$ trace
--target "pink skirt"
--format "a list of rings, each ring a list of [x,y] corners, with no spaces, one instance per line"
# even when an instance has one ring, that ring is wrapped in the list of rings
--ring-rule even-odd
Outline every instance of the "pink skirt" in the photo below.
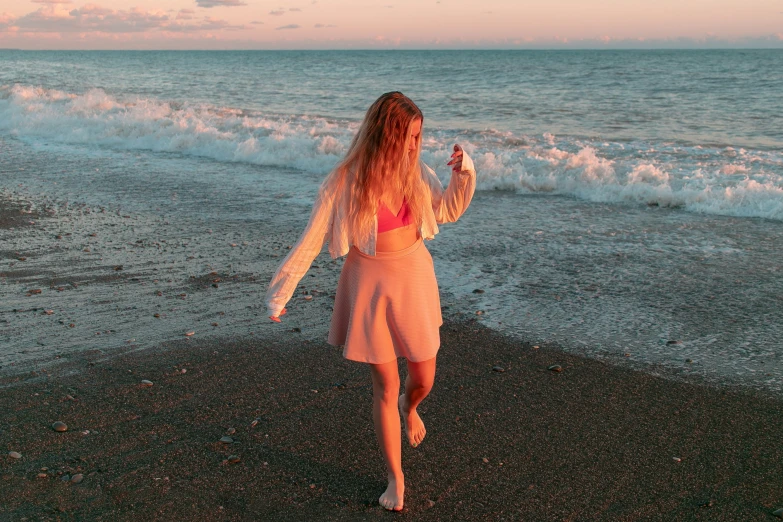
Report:
[[[350,249],[339,279],[328,341],[332,345],[344,345],[343,356],[350,360],[374,364],[388,363],[401,356],[416,363],[435,358],[440,345],[439,328],[442,323],[439,295],[433,262],[429,252],[420,240],[404,250],[392,252],[379,252],[374,256],[364,254],[355,247]]]

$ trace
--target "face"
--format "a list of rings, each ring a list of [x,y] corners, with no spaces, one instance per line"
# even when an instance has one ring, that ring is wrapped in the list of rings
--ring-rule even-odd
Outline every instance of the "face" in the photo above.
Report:
[[[421,119],[415,119],[411,124],[409,132],[410,132],[409,139],[409,151],[412,152],[418,148],[421,138],[422,123]]]

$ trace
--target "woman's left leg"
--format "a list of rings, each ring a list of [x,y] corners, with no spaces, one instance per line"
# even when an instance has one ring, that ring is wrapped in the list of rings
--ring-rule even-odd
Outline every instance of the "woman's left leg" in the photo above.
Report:
[[[398,403],[405,426],[405,430],[410,444],[415,447],[421,443],[426,434],[425,426],[417,411],[418,406],[431,390],[434,382],[436,366],[436,357],[426,361],[418,362],[407,361],[408,374],[405,380],[405,393],[399,397]]]

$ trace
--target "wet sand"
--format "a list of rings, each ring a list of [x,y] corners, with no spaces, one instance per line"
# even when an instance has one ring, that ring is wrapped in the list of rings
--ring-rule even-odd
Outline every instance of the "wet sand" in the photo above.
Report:
[[[131,520],[136,518],[234,520],[378,520],[390,517],[375,501],[384,488],[384,471],[372,429],[370,384],[366,366],[342,360],[338,348],[304,340],[284,326],[263,339],[181,340],[140,351],[127,349],[108,356],[94,351],[79,353],[62,366],[1,378],[0,407],[4,413],[0,439],[3,450],[22,453],[21,460],[3,456],[0,517],[5,520]],[[468,321],[444,325],[436,387],[420,409],[429,433],[420,448],[402,450],[408,490],[403,520],[763,520],[783,504],[783,483],[780,478],[783,403],[773,397],[667,380],[561,352],[554,345],[533,348]],[[67,423],[68,431],[58,434],[49,426],[57,420]],[[75,485],[62,479],[81,473],[84,481]],[[233,444],[219,442],[234,427]],[[561,373],[547,370],[553,363],[562,366]],[[226,462],[232,454],[240,458],[238,463]]]
[[[312,280],[303,283],[282,326],[262,320],[262,278],[284,253],[295,219],[254,243],[242,244],[244,223],[223,223],[221,229],[80,205],[31,202],[6,191],[0,207],[0,227],[4,240],[0,289],[5,300],[0,311],[0,338],[4,346],[0,376],[0,443],[4,451],[0,491],[0,520],[130,520],[141,516],[154,519],[279,520],[372,520],[392,516],[377,506],[385,475],[372,428],[369,375],[365,366],[348,362],[321,340],[340,263],[319,257]],[[764,520],[783,505],[783,484],[780,480],[783,401],[774,393],[709,384],[694,374],[674,381],[570,353],[555,343],[533,345],[486,328],[479,320],[453,312],[443,327],[436,388],[421,408],[429,433],[422,447],[403,449],[408,490],[403,518],[428,520]],[[255,256],[254,270],[235,270],[240,260]],[[63,434],[50,429],[58,419],[69,426]],[[219,442],[234,427],[233,443]],[[84,478],[79,484],[62,480],[77,474]],[[547,370],[557,363],[563,372]]]

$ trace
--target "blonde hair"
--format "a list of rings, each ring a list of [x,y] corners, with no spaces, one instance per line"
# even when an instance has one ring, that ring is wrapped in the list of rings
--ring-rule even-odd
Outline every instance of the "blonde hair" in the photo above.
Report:
[[[421,148],[421,138],[414,150],[410,150],[410,126],[417,120],[423,121],[422,112],[411,99],[397,91],[383,94],[370,107],[345,157],[326,182],[337,182],[343,186],[348,183],[348,191],[340,191],[350,198],[348,220],[353,242],[359,242],[367,238],[371,232],[379,201],[384,194],[402,195],[407,202],[412,222],[421,227],[425,197],[425,188],[421,175],[419,160]]]

